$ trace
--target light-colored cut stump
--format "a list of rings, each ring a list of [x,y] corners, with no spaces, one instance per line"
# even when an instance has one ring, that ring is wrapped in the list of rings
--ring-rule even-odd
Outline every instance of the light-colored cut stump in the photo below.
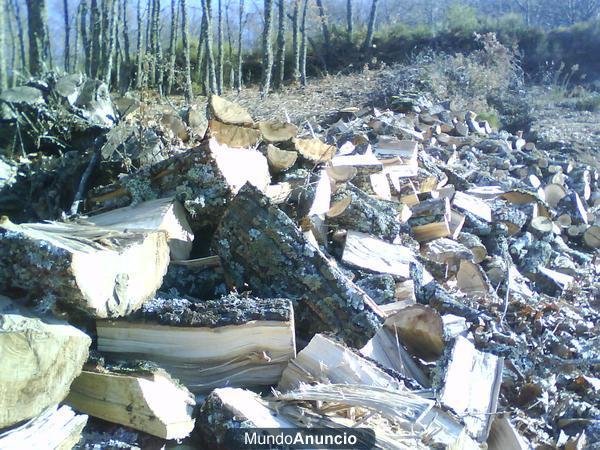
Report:
[[[91,340],[85,333],[66,323],[51,319],[39,318],[18,307],[8,298],[0,296],[0,429],[22,421],[34,417],[51,405],[61,402],[67,395],[72,381],[81,371],[83,365],[87,358]]]
[[[220,121],[227,124],[236,125],[253,125],[254,121],[246,109],[235,103],[213,94],[210,98],[210,108],[215,117]]]
[[[290,123],[285,123],[274,121],[263,121],[259,123],[259,129],[262,134],[264,139],[268,142],[272,142],[272,143],[289,141],[297,136],[298,131],[298,127]]]
[[[336,150],[335,146],[326,144],[317,138],[306,139],[297,138],[293,140],[296,149],[300,156],[309,161],[315,163],[326,162],[331,160],[335,154]]]
[[[248,128],[235,125],[226,124],[216,120],[211,120],[209,123],[210,136],[217,140],[221,144],[237,148],[255,148],[261,140],[262,137],[260,131],[252,128]]]
[[[267,148],[267,158],[270,169],[275,173],[278,173],[286,170],[292,167],[295,163],[299,154],[293,151],[282,150],[275,146],[270,143]]]

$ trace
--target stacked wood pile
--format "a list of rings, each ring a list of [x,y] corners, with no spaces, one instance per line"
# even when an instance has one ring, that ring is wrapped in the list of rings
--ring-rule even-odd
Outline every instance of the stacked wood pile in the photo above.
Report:
[[[200,448],[226,448],[228,430],[242,428],[372,428],[378,448],[522,449],[545,445],[575,448],[599,438],[598,253],[600,246],[600,174],[595,168],[578,166],[566,156],[546,153],[518,135],[495,131],[472,112],[449,111],[440,105],[401,102],[391,110],[345,108],[326,122],[301,128],[283,121],[256,122],[243,108],[215,95],[159,121],[163,136],[180,144],[161,147],[161,158],[137,158],[135,166],[115,164],[114,155],[130,152],[148,124],[129,111],[110,132],[83,175],[85,192],[73,212],[83,207],[86,214],[65,214],[62,220],[29,223],[4,217],[0,222],[0,293],[0,333],[0,448],[47,448],[94,447],[108,438],[134,447],[149,436],[159,441],[182,439]]]

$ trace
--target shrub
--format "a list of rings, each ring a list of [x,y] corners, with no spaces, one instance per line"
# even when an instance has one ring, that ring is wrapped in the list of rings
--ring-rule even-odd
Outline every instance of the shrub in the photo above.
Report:
[[[591,94],[587,96],[579,99],[575,102],[575,108],[580,111],[586,111],[595,112],[600,111],[600,94]]]

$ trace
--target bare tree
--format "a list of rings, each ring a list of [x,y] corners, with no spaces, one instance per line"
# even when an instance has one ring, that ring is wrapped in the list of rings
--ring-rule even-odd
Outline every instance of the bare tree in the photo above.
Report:
[[[20,66],[22,71],[25,71],[27,66],[24,32],[20,6],[19,4],[19,0],[12,0],[9,5],[13,13],[15,19],[19,44]]]
[[[84,73],[90,76],[90,66],[92,57],[91,52],[91,48],[88,37],[87,19],[88,13],[88,5],[86,0],[82,0],[79,6],[79,27],[81,36],[84,58]]]
[[[222,4],[222,0],[218,0],[217,23],[217,63],[216,72],[217,92],[220,96],[223,90],[223,76],[224,54],[223,42],[224,40],[223,19]]]
[[[237,70],[236,85],[238,93],[240,92],[243,84],[243,77],[242,70],[243,60],[243,56],[242,51],[243,45],[244,8],[244,0],[240,0],[239,5],[239,27],[238,38],[237,61]]]
[[[306,68],[307,62],[307,39],[306,20],[309,0],[304,0],[301,25],[301,62],[300,66],[301,74],[301,82],[302,86],[306,86],[307,82]]]
[[[122,0],[122,6],[123,32],[124,58],[127,64],[129,66],[131,62],[130,53],[130,42],[128,20],[128,0]]]
[[[89,35],[90,41],[90,50],[91,54],[89,75],[92,77],[97,77],[100,63],[101,53],[102,24],[102,20],[98,2],[98,0],[91,0],[90,17],[90,31]]]
[[[273,7],[273,0],[264,0],[264,19],[263,42],[262,74],[261,81],[261,96],[265,96],[268,94],[270,86],[273,62],[273,54],[271,41],[272,29]]]
[[[108,24],[108,36],[107,51],[104,70],[104,75],[103,79],[110,88],[111,78],[115,54],[117,35],[116,28],[117,30],[117,4],[118,0],[112,0],[111,3],[110,16]]]
[[[1,92],[8,87],[8,80],[6,60],[5,53],[5,41],[4,37],[5,33],[5,27],[7,20],[7,14],[5,14],[6,9],[4,0],[0,0],[0,62],[0,92]]]
[[[217,92],[215,66],[212,45],[212,21],[209,6],[209,0],[201,0],[202,4],[204,27],[204,39],[206,58],[206,75],[207,80],[206,84],[208,92],[213,93]]]
[[[143,22],[142,5],[141,7],[142,0],[138,0],[137,9],[137,65],[137,74],[136,85],[137,89],[141,89],[143,82],[143,72],[142,68],[143,64],[143,55],[144,47],[142,42],[143,34]]]
[[[175,49],[176,43],[177,17],[176,11],[177,9],[177,0],[171,0],[171,21],[169,45],[169,69],[166,82],[165,94],[170,95],[172,92],[172,88],[174,76],[175,67],[176,47]]]
[[[69,15],[68,0],[63,0],[64,23],[65,27],[65,32],[64,55],[64,68],[67,73],[70,69],[70,24]]]
[[[294,81],[299,83],[300,79],[300,56],[301,52],[300,35],[300,8],[301,0],[293,0],[293,6],[294,6],[292,18],[292,36],[293,58],[293,67],[292,72]]]
[[[187,11],[186,0],[180,0],[181,15],[182,25],[182,39],[184,55],[185,65],[185,72],[186,80],[184,90],[184,94],[185,98],[188,103],[193,101],[193,96],[191,74],[191,70],[190,49],[188,35],[188,26]]]
[[[285,30],[286,15],[285,8],[285,0],[278,0],[278,27],[277,44],[276,67],[276,72],[275,83],[276,87],[280,87],[283,84],[285,76],[285,45],[286,47]]]
[[[30,73],[35,76],[39,76],[43,73],[45,64],[49,57],[49,53],[46,20],[46,5],[45,0],[27,0],[28,20],[29,50],[29,65]]]
[[[349,43],[353,42],[352,41],[353,29],[353,7],[352,0],[347,0],[346,14],[347,28],[347,38]]]
[[[363,46],[363,50],[366,50],[372,47],[373,40],[377,15],[378,0],[372,0],[371,8],[368,25],[367,34],[364,41]]]
[[[331,54],[331,48],[330,37],[329,24],[328,17],[325,11],[323,0],[316,0],[318,8],[323,37],[324,47],[327,58],[329,58]]]

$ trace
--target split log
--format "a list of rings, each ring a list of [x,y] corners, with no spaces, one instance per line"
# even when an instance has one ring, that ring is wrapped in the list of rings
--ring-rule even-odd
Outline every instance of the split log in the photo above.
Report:
[[[211,111],[218,120],[226,124],[237,125],[250,126],[254,124],[254,121],[246,109],[235,103],[229,101],[217,95],[210,95],[210,105]]]
[[[600,248],[600,226],[596,225],[591,225],[584,233],[582,239],[584,243],[588,248],[595,249]]]
[[[335,154],[337,150],[335,146],[326,144],[317,138],[306,139],[297,138],[293,140],[296,150],[301,157],[310,162],[316,164],[326,162],[331,160]]]
[[[466,220],[466,216],[454,210],[451,210],[449,224],[450,236],[454,239],[458,239],[462,232],[462,230]]]
[[[303,383],[361,384],[396,389],[404,388],[402,383],[378,367],[373,363],[365,359],[342,344],[322,334],[317,334],[311,340],[307,346],[291,361],[283,372],[278,388],[284,392],[298,388]]]
[[[67,309],[77,309],[97,318],[116,317],[126,315],[139,308],[160,286],[169,262],[169,251],[166,234],[162,231],[124,232],[92,226],[53,222],[40,224],[13,224],[5,217],[0,224],[7,232],[0,236],[0,267],[4,268],[0,276],[0,286],[24,289],[47,302],[56,300],[56,306]],[[44,307],[54,307],[52,303]]]
[[[454,194],[452,205],[458,209],[470,213],[487,222],[492,222],[492,209],[485,201],[481,199],[459,191]]]
[[[375,147],[375,154],[382,157],[399,157],[405,160],[413,160],[417,158],[418,150],[418,142],[407,140],[400,140],[391,136],[379,136],[379,140]]]
[[[248,128],[235,125],[227,124],[212,119],[209,123],[210,136],[220,144],[235,148],[243,148],[247,149],[257,147],[260,142],[262,137],[260,131],[252,128]]]
[[[67,450],[73,448],[80,440],[82,431],[88,420],[88,415],[77,415],[69,406],[63,405],[59,409],[56,405],[47,409],[38,416],[19,426],[0,433],[0,449],[9,450],[29,450],[34,449],[57,450]]]
[[[551,208],[555,208],[558,204],[562,198],[564,198],[567,194],[567,192],[563,186],[559,184],[550,184],[544,187],[544,198],[546,202]]]
[[[129,427],[167,440],[174,439],[182,439],[189,435],[194,427],[193,411],[196,403],[192,394],[184,387],[180,385],[165,371],[142,362],[138,367],[130,367],[126,365],[87,366],[78,378],[73,383],[66,402],[75,409],[91,416]]]
[[[452,233],[450,229],[449,217],[445,214],[441,214],[439,215],[425,216],[414,218],[410,218],[407,222],[410,227],[415,238],[419,242],[424,242],[435,239],[450,236]]]
[[[92,190],[89,200],[90,208],[112,209],[146,200],[173,195],[187,210],[193,227],[216,226],[230,200],[245,183],[249,182],[261,190],[265,191],[270,182],[267,159],[258,151],[244,148],[232,148],[219,144],[216,140],[212,139],[198,147],[177,155],[122,178],[118,183]]]
[[[289,141],[294,138],[295,138],[298,133],[298,127],[290,123],[285,123],[274,121],[261,121],[259,124],[259,129],[264,139],[268,142],[275,143]]]
[[[530,223],[529,228],[530,232],[534,235],[539,238],[543,238],[549,236],[553,232],[554,226],[553,222],[549,218],[541,216],[533,218]]]
[[[67,395],[72,381],[81,371],[83,365],[87,358],[91,339],[78,329],[65,323],[49,318],[41,318],[26,312],[6,297],[0,296],[0,390],[0,429],[34,417],[51,405],[61,402]],[[36,423],[35,427],[42,427],[44,424]]]
[[[570,286],[574,283],[575,279],[573,276],[543,267],[540,267],[537,273],[535,282],[537,287],[545,293],[552,296],[558,296],[562,291]]]
[[[479,265],[467,260],[461,260],[458,272],[456,276],[458,288],[463,292],[469,294],[480,294],[484,295],[492,292],[492,288],[485,272]]]
[[[451,267],[458,266],[458,265],[462,259],[473,260],[474,256],[470,249],[469,249],[460,243],[446,238],[439,238],[432,241],[428,242],[421,246],[421,255],[433,261],[440,263],[449,265]]]
[[[578,194],[574,192],[571,192],[563,197],[556,206],[557,215],[566,214],[571,217],[571,224],[574,225],[587,224],[588,222],[587,211]]]
[[[256,189],[247,184],[237,195],[223,218],[214,238],[214,243],[230,286],[241,289],[247,286],[256,294],[266,297],[282,297],[298,300],[296,319],[300,329],[308,334],[327,330],[337,333],[347,344],[361,346],[376,332],[380,325],[377,317],[382,315],[377,306],[363,291],[358,288],[314,246],[308,243],[300,231],[286,215],[275,207]]]
[[[412,251],[408,248],[401,245],[391,244],[363,233],[352,231],[348,231],[346,238],[342,259],[343,262],[355,267],[359,267],[374,272],[391,274],[401,278],[408,279],[410,275],[410,263],[415,261]]]
[[[273,173],[278,173],[286,170],[292,167],[295,163],[297,159],[298,154],[296,152],[279,149],[279,148],[271,144],[267,145],[267,158],[269,166]]]
[[[507,417],[497,417],[493,420],[487,441],[488,449],[491,450],[529,450],[531,447],[521,435],[516,430]]]
[[[498,396],[502,379],[503,359],[488,353],[479,352],[470,341],[459,335],[451,352],[444,380],[444,385],[440,395],[440,400],[442,404],[454,410],[464,421],[467,430],[478,442],[484,442],[487,438],[492,421],[497,410]]]
[[[288,361],[295,356],[295,343],[293,311],[289,300],[246,298],[231,294],[218,300],[193,302],[185,299],[159,297],[146,304],[143,309],[125,321],[97,321],[98,349],[113,356],[153,360],[195,393],[205,393],[216,387],[228,386],[262,386],[276,383]]]
[[[406,216],[406,211],[401,204],[371,198],[361,190],[351,184],[347,184],[336,192],[333,197],[334,202],[330,210],[326,215],[328,224],[339,229],[351,229],[372,235],[390,242],[402,231],[408,231],[407,227],[401,223],[401,219]]]
[[[476,265],[480,263],[485,259],[487,255],[487,250],[480,239],[475,235],[470,233],[462,232],[458,237],[458,241],[466,247],[472,252],[473,256],[473,261]]]
[[[417,217],[437,215],[445,215],[448,217],[450,216],[451,210],[450,202],[448,198],[431,198],[412,205],[410,208],[412,213],[412,217]]]
[[[166,231],[172,261],[188,260],[191,252],[194,235],[188,223],[186,211],[180,203],[172,198],[166,198],[152,200],[128,207],[121,208],[89,217],[85,221],[100,227],[114,229],[122,231],[161,230]]]

